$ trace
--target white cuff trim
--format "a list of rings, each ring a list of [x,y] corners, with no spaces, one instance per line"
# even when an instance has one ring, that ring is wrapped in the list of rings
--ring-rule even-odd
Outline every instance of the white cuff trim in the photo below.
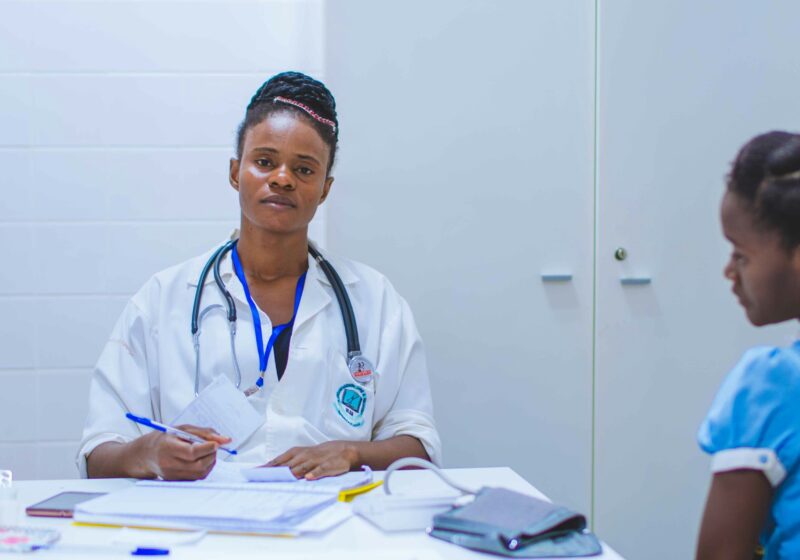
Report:
[[[786,471],[773,449],[763,448],[734,448],[717,452],[712,456],[711,470],[715,473],[742,469],[762,471],[772,486],[777,487],[786,478]]]

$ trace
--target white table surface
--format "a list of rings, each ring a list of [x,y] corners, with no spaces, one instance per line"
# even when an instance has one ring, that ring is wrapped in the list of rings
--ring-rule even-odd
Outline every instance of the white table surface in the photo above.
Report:
[[[422,532],[413,532],[386,534],[355,515],[325,535],[290,538],[220,535],[210,534],[197,544],[172,547],[168,559],[203,559],[246,558],[300,560],[319,558],[330,560],[421,560],[499,558],[491,555],[470,551],[431,537]],[[61,531],[61,539],[54,548],[25,555],[26,558],[38,557],[64,559],[119,558],[136,558],[110,544],[120,529],[73,526],[70,519],[22,517],[20,525],[55,528]],[[89,480],[20,481],[15,483],[22,506],[28,506],[62,491],[95,491],[106,492],[129,486],[133,481],[126,479]],[[493,468],[450,469],[446,471],[455,481],[469,487],[500,486],[539,497],[544,496],[509,467]],[[397,471],[391,478],[392,493],[434,496],[447,493],[447,488],[431,472],[415,470]],[[621,556],[604,544],[604,554],[594,557],[604,560],[621,560]]]

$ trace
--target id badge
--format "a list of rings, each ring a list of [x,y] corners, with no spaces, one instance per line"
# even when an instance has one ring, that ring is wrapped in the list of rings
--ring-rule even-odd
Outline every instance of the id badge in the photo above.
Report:
[[[200,392],[198,396],[170,423],[174,426],[188,424],[200,427],[211,427],[222,435],[232,438],[231,448],[237,448],[249,438],[264,423],[264,417],[258,414],[248,400],[244,393],[237,389],[227,375],[222,374],[216,377],[213,382]]]

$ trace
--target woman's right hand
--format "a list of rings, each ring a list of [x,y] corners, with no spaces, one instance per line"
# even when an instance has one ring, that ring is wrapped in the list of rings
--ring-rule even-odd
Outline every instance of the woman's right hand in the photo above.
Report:
[[[191,433],[208,441],[204,443],[193,443],[185,441],[173,435],[161,432],[153,432],[142,436],[133,442],[135,456],[139,459],[144,475],[136,478],[153,477],[160,477],[165,480],[197,480],[205,478],[214,466],[219,445],[230,443],[230,438],[222,436],[212,429],[181,424],[178,429]]]

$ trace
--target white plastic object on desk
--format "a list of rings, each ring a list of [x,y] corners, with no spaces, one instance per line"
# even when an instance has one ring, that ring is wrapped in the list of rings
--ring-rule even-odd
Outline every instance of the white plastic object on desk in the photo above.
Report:
[[[422,531],[430,527],[434,515],[450,510],[453,506],[473,497],[474,490],[457,484],[436,466],[428,461],[411,457],[397,460],[389,466],[384,476],[383,493],[370,493],[356,499],[353,503],[353,512],[370,522],[384,532],[407,531]],[[440,496],[412,496],[394,494],[389,486],[392,473],[405,467],[415,467],[429,469],[450,487],[458,491],[461,495],[444,494]]]
[[[0,526],[13,526],[18,524],[20,520],[21,509],[18,497],[17,488],[13,487],[12,472],[8,470],[0,470]]]
[[[353,502],[353,512],[370,522],[384,532],[411,531],[423,531],[430,527],[434,515],[448,511],[452,508],[457,498],[452,496],[432,497],[418,497],[391,495],[377,495],[373,496],[369,494]]]

